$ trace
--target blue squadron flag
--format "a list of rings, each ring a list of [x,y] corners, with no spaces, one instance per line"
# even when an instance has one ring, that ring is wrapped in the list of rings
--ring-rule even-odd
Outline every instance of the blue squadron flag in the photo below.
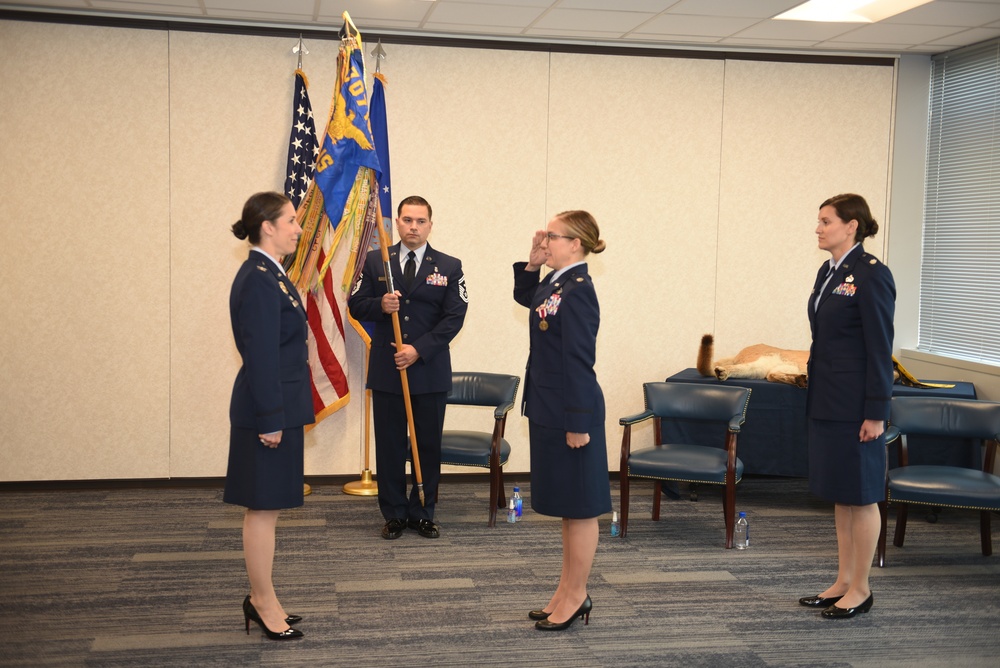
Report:
[[[376,198],[371,197],[380,169],[369,126],[368,102],[360,35],[356,32],[342,40],[338,57],[338,68],[330,116],[315,164],[313,179],[297,207],[297,218],[303,230],[295,255],[288,264],[287,274],[306,299],[309,328],[309,361],[313,377],[313,399],[317,423],[349,402],[349,389],[344,324],[347,294],[361,265],[356,260],[359,249],[367,247],[374,225]]]
[[[370,125],[376,152],[381,170],[381,178],[377,181],[379,202],[382,215],[381,223],[386,231],[387,237],[391,242],[393,213],[391,187],[389,152],[385,95],[385,79],[380,73],[375,72],[373,82],[370,109]],[[349,321],[368,347],[370,347],[375,323],[368,321],[357,321],[348,313]],[[366,250],[379,249],[379,235],[372,230],[371,239]],[[358,270],[364,265],[365,253],[360,253],[357,258]]]

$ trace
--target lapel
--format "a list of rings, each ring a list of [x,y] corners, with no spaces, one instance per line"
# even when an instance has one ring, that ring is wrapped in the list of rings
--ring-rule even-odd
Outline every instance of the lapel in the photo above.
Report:
[[[400,266],[400,251],[402,247],[401,241],[397,243],[389,248],[389,266],[392,276],[392,287],[401,292],[405,292],[405,284],[401,267]],[[388,293],[389,289],[387,284],[385,288]]]
[[[262,267],[272,274],[275,279],[284,293],[290,298],[290,302],[304,315],[306,315],[305,306],[297,289],[287,276],[275,266],[273,262],[262,254],[255,251],[250,251],[250,259],[256,262],[258,267]]]
[[[533,297],[532,308],[536,308],[546,301],[554,292],[559,291],[571,280],[578,276],[583,276],[587,274],[587,263],[583,263],[571,269],[559,277],[557,281],[552,282],[551,278],[554,272],[550,272],[546,277],[542,279]]]
[[[820,310],[835,288],[843,282],[845,277],[853,273],[856,267],[857,262],[864,251],[863,245],[860,245],[849,253],[842,263],[834,272],[822,293],[816,311]]]

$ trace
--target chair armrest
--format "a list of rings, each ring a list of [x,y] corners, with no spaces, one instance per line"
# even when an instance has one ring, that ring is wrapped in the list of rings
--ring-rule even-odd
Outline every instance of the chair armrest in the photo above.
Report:
[[[504,418],[507,413],[514,407],[515,403],[516,402],[512,401],[505,404],[502,404],[497,407],[494,412],[495,419],[499,420]]]
[[[730,420],[728,428],[729,432],[734,433],[739,433],[744,420],[743,415],[734,417]]]
[[[623,426],[639,423],[655,416],[652,410],[648,409],[641,413],[621,418],[620,417],[619,424]]]
[[[885,432],[885,441],[886,445],[896,440],[901,434],[900,429],[894,426],[890,425]]]

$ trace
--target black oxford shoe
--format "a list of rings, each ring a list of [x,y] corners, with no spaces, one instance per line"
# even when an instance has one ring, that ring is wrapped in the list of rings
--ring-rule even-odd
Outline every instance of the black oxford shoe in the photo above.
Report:
[[[381,534],[384,539],[390,540],[400,538],[406,525],[406,521],[399,519],[390,519],[385,524],[381,531]]]
[[[829,619],[842,619],[851,618],[860,613],[867,613],[871,608],[873,604],[873,596],[871,593],[868,598],[862,603],[856,607],[848,608],[841,608],[834,605],[822,611],[822,617]]]
[[[439,529],[431,520],[424,519],[418,520],[409,519],[407,523],[408,528],[415,530],[422,536],[426,538],[438,538],[440,534]]]
[[[799,601],[800,605],[812,608],[820,608],[824,609],[833,605],[840,601],[842,596],[830,597],[811,596],[800,598]]]

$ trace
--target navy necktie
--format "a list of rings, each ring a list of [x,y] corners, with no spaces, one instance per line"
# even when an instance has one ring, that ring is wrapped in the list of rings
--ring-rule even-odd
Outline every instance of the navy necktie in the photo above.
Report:
[[[407,288],[411,288],[415,277],[415,251],[409,251],[404,268],[404,281]]]

